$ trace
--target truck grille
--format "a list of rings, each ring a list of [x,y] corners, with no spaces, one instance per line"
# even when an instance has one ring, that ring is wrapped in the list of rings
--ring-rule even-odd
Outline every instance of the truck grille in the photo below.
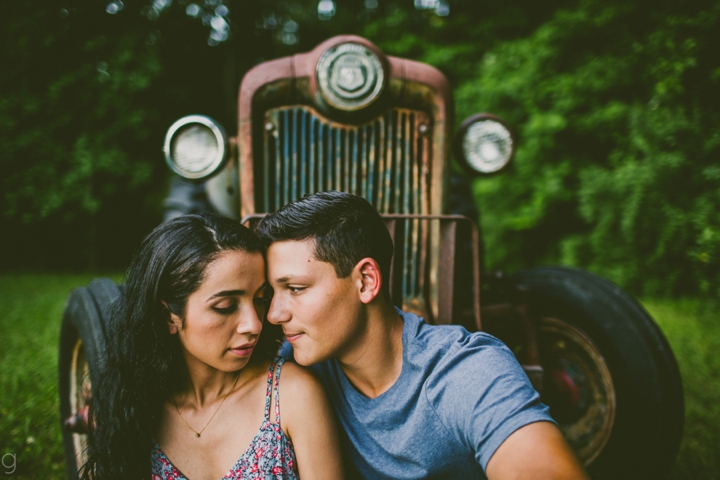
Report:
[[[309,106],[292,106],[267,110],[264,121],[263,162],[255,170],[257,184],[256,212],[273,212],[283,205],[308,193],[329,190],[339,190],[364,197],[382,213],[407,214],[429,214],[431,162],[431,139],[432,126],[430,116],[420,111],[405,109],[393,109],[365,124],[353,125],[335,123],[327,120]],[[402,292],[408,307],[419,311],[411,305],[423,297],[427,260],[428,225],[417,220],[409,220],[405,228]]]

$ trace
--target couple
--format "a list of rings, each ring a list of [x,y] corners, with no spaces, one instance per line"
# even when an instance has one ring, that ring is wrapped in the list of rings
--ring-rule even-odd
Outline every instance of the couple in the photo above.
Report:
[[[392,305],[386,283],[393,250],[392,242],[380,216],[365,199],[338,192],[323,192],[304,197],[265,217],[258,228],[260,238],[233,220],[207,215],[186,215],[159,226],[144,241],[127,274],[125,290],[111,317],[106,364],[99,385],[94,385],[91,412],[90,459],[83,472],[84,479],[146,478],[152,470],[152,479],[286,478],[290,479],[391,478],[587,479],[585,474],[510,351],[494,338],[482,333],[471,334],[457,326],[429,326],[413,314],[401,312]],[[314,375],[283,357],[294,357],[295,363],[313,369]],[[284,335],[287,341],[277,357],[279,339]]]

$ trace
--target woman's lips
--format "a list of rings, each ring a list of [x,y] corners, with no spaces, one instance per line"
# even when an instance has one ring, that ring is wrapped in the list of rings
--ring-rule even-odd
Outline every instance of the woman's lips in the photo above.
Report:
[[[240,357],[247,357],[251,355],[256,344],[254,342],[253,344],[249,344],[236,347],[230,349],[230,352]]]

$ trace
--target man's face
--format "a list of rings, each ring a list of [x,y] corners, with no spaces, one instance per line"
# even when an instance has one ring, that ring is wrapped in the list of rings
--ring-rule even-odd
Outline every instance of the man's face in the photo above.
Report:
[[[315,259],[313,240],[285,241],[273,243],[267,250],[268,270],[268,280],[275,292],[267,316],[269,322],[281,325],[288,341],[293,345],[295,360],[302,365],[311,365],[335,357],[341,360],[352,352],[362,335],[365,323],[359,296],[361,285],[360,273],[354,270],[348,278],[339,279],[332,264]]]

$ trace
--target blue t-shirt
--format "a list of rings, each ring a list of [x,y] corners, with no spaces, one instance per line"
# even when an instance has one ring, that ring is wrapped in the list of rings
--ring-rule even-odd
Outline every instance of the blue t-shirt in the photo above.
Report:
[[[484,472],[490,458],[503,441],[518,428],[537,421],[553,421],[512,353],[502,342],[484,332],[470,333],[461,326],[431,326],[414,314],[400,312],[404,319],[403,336],[403,364],[400,376],[391,388],[376,398],[366,398],[351,385],[335,359],[328,360],[313,367],[323,383],[339,420],[345,451],[356,470],[349,473],[369,479],[486,478]]]

